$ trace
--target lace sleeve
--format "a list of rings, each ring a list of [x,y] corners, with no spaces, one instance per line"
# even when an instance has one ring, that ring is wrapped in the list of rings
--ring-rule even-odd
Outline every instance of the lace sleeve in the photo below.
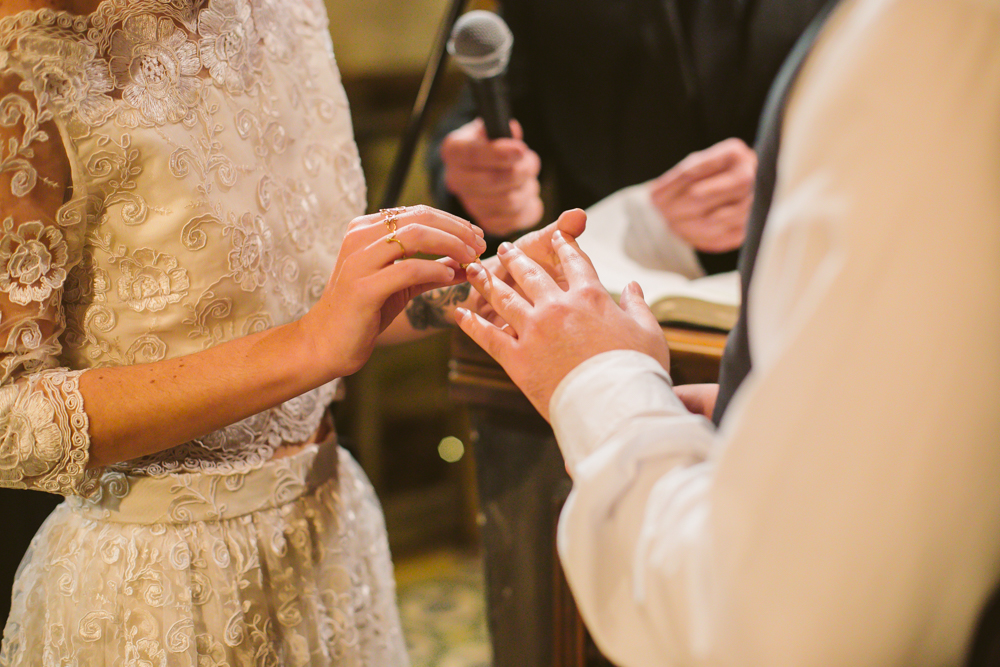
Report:
[[[82,244],[82,220],[68,196],[71,179],[67,156],[51,111],[45,110],[28,81],[0,51],[0,251],[0,417],[0,487],[35,489],[65,495],[89,495],[96,490],[96,472],[86,470],[89,450],[88,420],[77,384],[81,372],[60,367],[61,337],[66,324],[61,300],[68,270],[78,262]]]

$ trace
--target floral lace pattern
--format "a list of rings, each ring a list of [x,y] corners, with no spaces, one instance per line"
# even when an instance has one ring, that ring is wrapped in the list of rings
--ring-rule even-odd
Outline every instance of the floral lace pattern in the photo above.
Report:
[[[408,664],[395,603],[392,568],[381,512],[368,480],[350,456],[329,443],[269,463],[265,468],[225,475],[181,474],[168,477],[131,477],[134,492],[122,498],[128,483],[106,485],[107,497],[98,501],[73,497],[57,509],[31,545],[14,590],[0,658],[3,667],[39,664],[248,667],[399,667]]]
[[[364,182],[321,4],[315,0],[105,0],[87,17],[41,9],[0,20],[0,283],[0,486],[40,489],[71,496],[45,523],[21,565],[0,655],[0,665],[87,664],[240,667],[275,665],[406,665],[386,535],[377,499],[357,465],[330,441],[275,460],[274,447],[313,436],[335,391],[333,383],[166,452],[88,472],[88,422],[78,378],[90,368],[153,362],[190,353],[291,321],[315,303],[331,275],[346,224],[364,209]],[[58,149],[69,157],[69,174],[56,158]]]
[[[9,212],[0,229],[0,335],[7,343],[0,361],[0,485],[40,488],[65,494],[94,493],[96,482],[84,473],[88,448],[86,418],[74,375],[89,368],[152,362],[196,351],[300,317],[318,298],[332,270],[346,223],[364,210],[364,181],[321,3],[298,0],[104,0],[90,16],[40,10],[0,19],[0,198]],[[232,472],[261,466],[281,442],[305,440],[315,431],[335,388],[326,386],[222,430],[163,453],[112,467],[105,475],[159,475],[180,471]],[[70,160],[71,178],[53,172],[43,157],[58,141]],[[68,179],[72,184],[68,201],[52,196]]]
[[[25,222],[15,229],[13,219],[9,217],[3,222],[3,235],[0,239],[0,267],[3,271],[0,275],[0,291],[6,292],[12,302],[23,306],[33,301],[42,301],[51,297],[53,291],[62,285],[66,277],[65,267],[68,259],[68,251],[63,235],[57,228],[44,226],[40,221]]]
[[[6,441],[0,453],[0,483],[7,487],[28,488],[28,479],[32,488],[55,493],[65,493],[65,479],[75,480],[71,491],[81,495],[91,495],[96,488],[96,474],[86,472],[88,438],[86,433],[88,421],[77,391],[78,372],[34,377],[30,391],[22,391],[18,386],[0,386],[0,426]],[[64,441],[69,433],[69,442]]]

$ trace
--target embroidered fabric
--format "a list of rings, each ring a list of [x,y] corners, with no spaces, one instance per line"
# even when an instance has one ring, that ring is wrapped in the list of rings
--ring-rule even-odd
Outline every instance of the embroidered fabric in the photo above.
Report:
[[[130,494],[120,499],[108,492],[100,501],[71,496],[55,510],[32,542],[15,583],[0,655],[1,667],[25,667],[39,665],[198,667],[406,667],[408,661],[396,606],[392,567],[381,510],[364,473],[347,453],[330,440],[246,472],[226,474],[182,473],[166,476],[129,476]]]
[[[94,472],[87,473],[87,415],[76,383],[79,374],[93,367],[147,363],[186,354],[299,318],[319,297],[334,266],[346,223],[364,211],[365,188],[346,101],[330,42],[325,9],[319,0],[105,0],[87,17],[49,10],[28,11],[0,20],[0,194],[5,217],[0,242],[0,485],[92,496],[101,486]],[[178,471],[231,472],[260,467],[281,442],[303,441],[315,431],[335,390],[331,384],[183,446],[105,469],[105,482],[128,475],[160,475]],[[50,155],[59,146],[69,156],[70,174],[60,173]]]

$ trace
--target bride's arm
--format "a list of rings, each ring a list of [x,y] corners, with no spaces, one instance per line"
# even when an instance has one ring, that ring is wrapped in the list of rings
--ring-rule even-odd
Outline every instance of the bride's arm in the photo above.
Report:
[[[87,493],[93,489],[88,469],[160,451],[201,436],[280,403],[335,378],[355,372],[367,359],[379,334],[413,296],[426,289],[446,286],[465,279],[457,263],[471,261],[481,245],[480,232],[462,219],[425,207],[414,207],[399,216],[397,236],[407,250],[451,258],[438,261],[411,259],[400,263],[401,245],[385,241],[388,230],[380,215],[360,217],[350,224],[332,277],[318,303],[300,320],[183,357],[136,366],[78,370],[60,366],[64,292],[81,288],[65,281],[82,254],[84,219],[67,199],[71,173],[57,127],[12,72],[0,70],[0,208],[3,219],[0,231],[0,445],[0,486],[38,489],[62,494]]]
[[[471,260],[465,246],[474,245],[479,237],[469,223],[430,208],[416,207],[401,215],[396,235],[410,252],[442,255],[453,259],[441,261],[412,259],[396,263],[401,251],[397,244],[384,242],[388,232],[379,215],[360,217],[351,223],[334,272],[319,302],[300,320],[189,355],[150,364],[89,370],[80,376],[80,387],[90,424],[90,466],[98,466],[153,453],[203,435],[285,401],[339,377],[354,373],[364,364],[374,347],[375,339],[412,296],[425,289],[451,285],[456,279],[455,263]]]

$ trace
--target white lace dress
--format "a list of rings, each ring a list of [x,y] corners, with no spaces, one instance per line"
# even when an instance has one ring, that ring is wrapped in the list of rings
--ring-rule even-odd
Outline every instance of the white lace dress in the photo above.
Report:
[[[86,469],[89,444],[87,408],[77,387],[80,374],[91,368],[153,362],[194,352],[298,318],[317,300],[331,273],[346,223],[364,209],[364,182],[321,0],[106,0],[87,17],[40,9],[0,20],[0,361],[0,485],[39,489],[68,496],[37,535],[18,575],[0,657],[0,665],[405,665],[382,515],[367,479],[333,441],[314,445],[291,457],[270,460],[279,443],[305,441],[317,430],[335,388],[327,385],[266,412],[161,454],[96,471]],[[69,155],[69,174],[51,168],[53,146]]]

